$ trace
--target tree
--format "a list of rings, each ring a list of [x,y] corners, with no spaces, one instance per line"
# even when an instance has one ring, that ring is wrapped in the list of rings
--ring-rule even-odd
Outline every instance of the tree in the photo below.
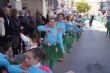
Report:
[[[88,12],[91,8],[91,7],[85,0],[81,0],[81,1],[75,3],[75,5],[77,8],[78,13],[83,13]]]

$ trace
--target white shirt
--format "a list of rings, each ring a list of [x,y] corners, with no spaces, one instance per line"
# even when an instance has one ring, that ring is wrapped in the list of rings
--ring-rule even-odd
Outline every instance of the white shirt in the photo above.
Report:
[[[32,66],[35,67],[40,67],[41,65],[40,61],[38,64]]]
[[[5,29],[4,24],[4,20],[1,16],[0,19],[0,36],[5,36]]]

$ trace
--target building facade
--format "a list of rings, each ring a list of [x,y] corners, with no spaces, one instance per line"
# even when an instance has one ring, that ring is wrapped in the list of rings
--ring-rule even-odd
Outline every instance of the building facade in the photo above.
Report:
[[[11,0],[0,0],[0,6],[1,8],[9,5],[10,1]]]
[[[22,8],[22,1],[20,0],[0,0],[0,7],[12,6],[13,7],[17,9],[17,10],[21,10]]]
[[[42,11],[44,16],[46,16],[48,7],[48,3],[47,0],[22,0],[22,5],[23,7],[27,7],[28,9],[32,11],[33,14],[35,14],[37,10],[41,10]]]
[[[52,8],[54,11],[57,10],[58,6],[58,0],[48,0],[48,7],[52,7]]]
[[[22,8],[22,1],[20,0],[10,0],[10,5],[11,5],[18,10],[21,10]]]
[[[4,7],[6,2],[4,1],[6,0],[0,0],[0,7]]]
[[[65,7],[69,9],[72,9],[74,4],[74,0],[58,0],[60,6],[61,4],[61,7]]]
[[[98,0],[99,2],[99,10],[106,11],[109,9],[110,5],[110,0]]]

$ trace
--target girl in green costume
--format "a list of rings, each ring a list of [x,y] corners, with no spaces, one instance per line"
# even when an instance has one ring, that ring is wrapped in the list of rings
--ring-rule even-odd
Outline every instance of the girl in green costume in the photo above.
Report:
[[[45,31],[46,33],[45,39],[43,43],[42,44],[42,48],[46,51],[47,55],[47,62],[46,62],[52,70],[52,68],[53,68],[55,60],[56,61],[60,55],[59,53],[58,55],[58,51],[62,49],[59,48],[58,39],[58,34],[59,32],[55,25],[55,21],[54,18],[50,18],[49,23],[45,26],[39,26],[36,28],[40,31]]]

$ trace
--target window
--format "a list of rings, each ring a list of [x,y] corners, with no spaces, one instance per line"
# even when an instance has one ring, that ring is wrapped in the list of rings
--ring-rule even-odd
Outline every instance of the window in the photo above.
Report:
[[[108,8],[109,7],[107,2],[100,2],[100,10],[107,10]]]
[[[21,2],[21,0],[17,0],[15,1]]]

